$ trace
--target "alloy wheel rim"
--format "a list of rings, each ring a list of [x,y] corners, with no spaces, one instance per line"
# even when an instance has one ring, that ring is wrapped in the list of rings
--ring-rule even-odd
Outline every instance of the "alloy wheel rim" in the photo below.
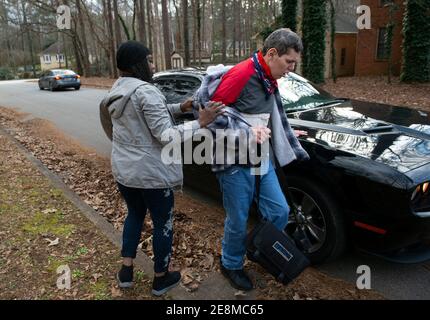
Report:
[[[310,242],[310,248],[306,250],[308,254],[318,251],[323,245],[327,237],[327,224],[321,209],[313,198],[301,189],[291,187],[290,189],[293,199],[292,199],[298,210],[295,216],[292,212],[289,216],[289,220],[285,231],[291,236],[297,231],[301,231],[301,234],[305,236],[305,240]]]

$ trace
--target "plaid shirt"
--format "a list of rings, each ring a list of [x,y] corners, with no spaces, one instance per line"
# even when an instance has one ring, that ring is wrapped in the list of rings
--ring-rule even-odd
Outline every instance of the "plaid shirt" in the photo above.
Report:
[[[274,93],[276,99],[271,114],[270,123],[272,146],[272,152],[277,158],[281,166],[284,166],[295,160],[301,161],[309,159],[309,156],[300,144],[289,124],[284,110],[283,109],[278,89],[276,88]],[[217,137],[216,130],[228,130],[229,138],[238,143],[249,145],[249,140],[252,134],[250,127],[239,111],[231,107],[226,107],[223,115],[221,115],[207,127],[212,133],[215,140],[214,147],[214,153],[212,167],[212,172],[220,172],[225,170],[232,166],[230,159],[227,159],[228,153],[227,144],[224,144],[223,159],[218,158],[216,152]],[[226,68],[222,68],[212,73],[208,73],[205,77],[199,89],[194,96],[194,115],[198,118],[198,108],[199,104],[206,107],[211,98],[221,82],[222,76],[230,69]],[[240,156],[237,149],[234,158],[234,164],[239,164]],[[248,167],[252,164],[247,163]]]

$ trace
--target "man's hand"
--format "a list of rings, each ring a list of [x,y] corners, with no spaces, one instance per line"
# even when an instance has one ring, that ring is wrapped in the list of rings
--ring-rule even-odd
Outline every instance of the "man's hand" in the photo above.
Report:
[[[193,106],[192,104],[193,100],[192,98],[188,98],[188,99],[184,101],[184,102],[180,104],[180,108],[183,113],[187,112],[192,111],[192,106]]]
[[[251,127],[252,132],[255,137],[258,144],[263,144],[266,140],[270,138],[270,135],[271,131],[269,128],[261,126],[257,126],[255,127]]]
[[[223,108],[226,106],[220,102],[214,102],[210,101],[207,107],[203,109],[199,106],[199,117],[198,122],[199,120],[200,127],[204,128],[205,127],[209,124],[216,119],[216,117],[223,113]]]
[[[309,135],[308,134],[308,132],[307,131],[299,130],[294,130],[294,133],[296,137],[305,136]]]

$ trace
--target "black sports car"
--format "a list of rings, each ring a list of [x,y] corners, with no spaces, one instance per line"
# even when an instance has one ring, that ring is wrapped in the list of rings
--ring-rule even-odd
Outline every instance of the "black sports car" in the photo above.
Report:
[[[310,161],[288,165],[284,168],[293,197],[300,211],[294,218],[291,214],[287,230],[291,234],[298,228],[302,228],[312,245],[308,253],[309,258],[315,263],[333,259],[343,253],[350,243],[361,249],[398,262],[418,262],[430,259],[430,116],[427,112],[401,107],[336,98],[315,86],[297,74],[292,73],[278,81],[284,107],[293,129],[308,131],[307,135],[301,136],[299,140],[310,156]],[[159,73],[154,76],[154,82],[166,96],[169,103],[180,102],[192,95],[199,86],[205,72],[188,69]],[[208,165],[184,165],[185,184],[213,196],[219,196],[218,184]],[[185,115],[181,121],[192,115]]]

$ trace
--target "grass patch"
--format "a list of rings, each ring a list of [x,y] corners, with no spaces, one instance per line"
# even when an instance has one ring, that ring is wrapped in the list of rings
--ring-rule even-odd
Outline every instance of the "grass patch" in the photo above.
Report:
[[[86,255],[87,254],[89,250],[85,247],[82,247],[78,248],[78,249],[76,253],[77,258],[78,257],[82,255]]]
[[[140,270],[138,270],[137,272],[136,270],[135,276],[136,282],[141,282],[144,278],[145,280],[146,276],[144,272]]]
[[[76,269],[72,271],[72,278],[75,279],[83,278],[85,275],[83,271],[79,269]]]
[[[89,288],[91,293],[94,295],[94,299],[99,300],[111,300],[110,292],[108,284],[100,279],[96,282],[97,283],[91,284]]]
[[[56,188],[54,189],[50,189],[49,194],[50,192],[51,197],[56,198],[61,198],[63,197],[63,193],[60,189],[56,189]]]
[[[33,235],[50,234],[54,235],[58,237],[67,237],[71,234],[75,227],[71,224],[64,224],[63,221],[64,217],[62,212],[55,210],[55,212],[44,213],[42,212],[38,212],[33,216],[29,222],[25,223],[22,229],[27,232]]]

